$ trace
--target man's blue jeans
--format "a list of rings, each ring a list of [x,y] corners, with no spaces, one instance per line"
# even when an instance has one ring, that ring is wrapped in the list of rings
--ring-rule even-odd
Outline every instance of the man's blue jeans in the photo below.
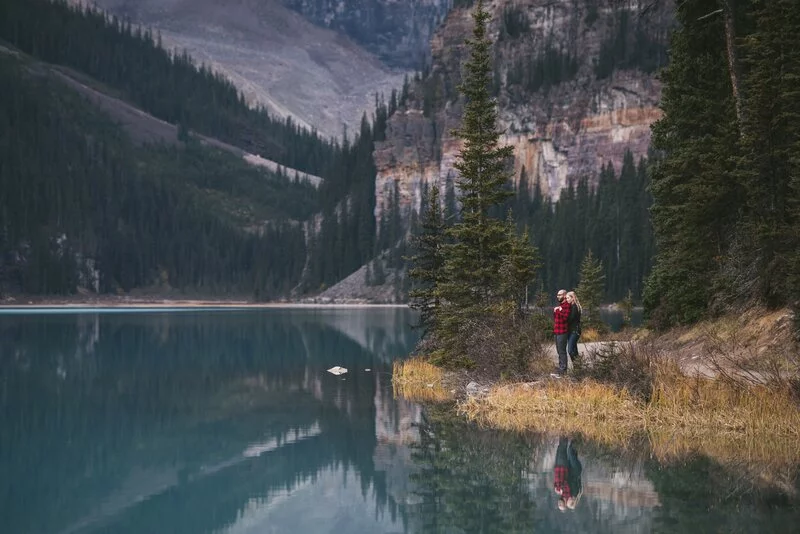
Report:
[[[568,334],[556,334],[555,337],[556,344],[556,348],[558,355],[559,361],[558,365],[560,373],[567,373],[567,346]]]

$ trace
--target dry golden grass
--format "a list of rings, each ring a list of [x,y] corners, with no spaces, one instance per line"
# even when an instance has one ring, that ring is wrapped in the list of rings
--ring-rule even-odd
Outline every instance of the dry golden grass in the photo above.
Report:
[[[532,429],[564,433],[582,432],[599,441],[612,443],[625,440],[643,425],[641,408],[627,391],[609,387],[589,380],[577,383],[561,380],[555,380],[540,384],[507,385],[493,388],[485,398],[469,398],[459,405],[459,410],[471,419],[486,425],[520,431]]]
[[[421,358],[417,357],[402,361],[396,361],[393,365],[393,383],[395,394],[409,400],[423,402],[428,401],[439,402],[452,400],[453,396],[443,386],[443,370],[433,365]]]
[[[684,376],[675,363],[663,362],[657,366],[652,398],[646,408],[648,424],[660,427],[676,427],[687,433],[698,435],[702,433],[777,436],[800,438],[800,413],[789,389],[775,386],[737,384],[728,381]]]
[[[459,405],[459,410],[480,424],[518,431],[531,429],[561,433],[580,433],[593,440],[623,446],[634,434],[647,433],[657,457],[667,459],[682,456],[691,452],[700,452],[724,461],[743,460],[773,461],[783,459],[785,466],[800,460],[800,413],[789,391],[763,386],[738,386],[725,381],[683,376],[675,363],[658,363],[652,398],[646,403],[634,397],[624,389],[591,381],[550,380],[534,384],[517,384],[494,387],[486,397],[470,398]]]
[[[740,374],[717,372],[717,379],[686,375],[700,370],[686,365],[686,355],[707,355],[710,346],[734,359],[751,352],[758,355],[757,361],[764,362],[778,339],[784,348],[793,346],[784,340],[788,324],[786,310],[769,313],[763,310],[756,310],[734,317],[729,316],[707,321],[701,325],[671,332],[664,336],[646,335],[647,343],[637,343],[635,358],[621,360],[623,366],[642,368],[648,382],[648,394],[592,380],[545,380],[528,384],[506,384],[492,387],[487,395],[469,398],[458,403],[458,410],[479,424],[518,431],[533,430],[560,433],[579,433],[589,439],[623,448],[644,438],[650,441],[653,455],[666,462],[693,454],[701,454],[748,471],[752,478],[781,478],[781,474],[795,469],[800,462],[800,409],[790,381],[776,379],[776,374],[763,373],[763,380],[748,380]],[[422,361],[411,360],[394,368],[399,394],[418,400],[442,400],[452,398],[443,388],[438,394],[432,390],[441,383],[442,374],[439,369]],[[785,376],[797,376],[799,358],[781,353],[784,363],[794,365]],[[611,380],[634,387],[637,381],[629,381],[630,368],[620,376],[612,375]],[[590,341],[594,333],[587,328],[580,341]],[[649,354],[648,347],[658,347],[657,353]]]
[[[662,341],[673,351],[685,346],[703,345],[709,342],[724,345],[726,349],[778,346],[785,348],[791,346],[791,311],[787,309],[771,310],[755,307],[738,314],[731,314],[702,321],[690,327],[677,328],[662,337]]]
[[[600,332],[594,328],[588,327],[583,329],[581,335],[580,342],[585,343],[594,342],[600,340],[601,336]]]

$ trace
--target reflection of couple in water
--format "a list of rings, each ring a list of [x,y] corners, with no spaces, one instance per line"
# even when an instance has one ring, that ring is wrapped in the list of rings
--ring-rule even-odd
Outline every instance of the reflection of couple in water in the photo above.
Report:
[[[579,501],[582,491],[582,485],[581,480],[582,468],[573,440],[561,436],[556,454],[554,470],[554,489],[559,498],[557,503],[559,510],[564,511],[568,508],[573,510]]]

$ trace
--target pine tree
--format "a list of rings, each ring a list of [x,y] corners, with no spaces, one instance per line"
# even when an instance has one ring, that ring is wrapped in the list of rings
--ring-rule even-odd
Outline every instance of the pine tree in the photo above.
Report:
[[[771,306],[786,305],[788,291],[790,302],[800,299],[800,287],[795,287],[791,280],[800,270],[800,203],[800,155],[800,58],[800,4],[789,0],[759,1],[755,2],[756,30],[744,41],[745,65],[749,69],[744,79],[747,96],[744,107],[744,151],[752,171],[746,181],[747,214],[740,230],[740,241],[747,246],[736,263],[743,268],[732,273],[735,279],[749,278],[757,282],[743,286],[752,289],[752,294],[741,293],[743,284],[731,284],[741,300],[761,302]]]
[[[717,8],[717,0],[701,0],[681,3],[676,11],[680,27],[673,32],[670,64],[661,74],[664,85],[661,103],[664,115],[653,127],[653,146],[665,154],[653,169],[651,187],[654,201],[652,216],[658,251],[655,266],[646,284],[644,300],[648,313],[658,326],[695,321],[705,314],[719,278],[720,262],[730,248],[742,195],[736,174],[739,134],[727,63],[723,23],[722,18],[702,18]]]
[[[412,247],[415,253],[409,260],[410,267],[409,274],[414,281],[414,286],[409,295],[412,308],[421,312],[418,325],[421,329],[424,337],[434,327],[439,304],[438,294],[438,286],[442,279],[443,255],[443,243],[445,227],[440,204],[438,186],[434,186],[430,191],[428,202],[423,218],[421,232],[412,240]]]
[[[503,203],[510,194],[505,187],[507,180],[506,163],[513,155],[513,146],[498,147],[500,132],[496,127],[497,109],[489,91],[492,71],[490,60],[491,43],[486,35],[486,26],[490,16],[484,8],[483,1],[478,0],[473,16],[475,23],[472,39],[467,41],[472,53],[465,66],[464,82],[458,87],[466,99],[462,128],[453,133],[465,142],[455,166],[460,174],[457,181],[461,195],[461,220],[448,229],[447,234],[452,241],[446,248],[445,272],[447,281],[440,290],[447,301],[465,313],[477,312],[488,304],[491,296],[497,289],[496,278],[506,246],[506,230],[503,221],[490,217],[489,212],[495,206]]]
[[[600,260],[596,259],[590,250],[582,261],[580,271],[580,281],[576,291],[578,297],[581,302],[583,311],[583,321],[587,324],[599,324],[599,307],[602,301],[605,276],[603,273],[603,266]]]
[[[529,284],[533,281],[541,265],[538,251],[531,243],[527,228],[521,235],[517,233],[513,215],[509,213],[506,223],[508,250],[503,257],[499,273],[500,285],[500,296],[506,301],[513,303],[516,314],[520,316],[524,306]]]
[[[470,51],[460,90],[466,101],[462,127],[454,132],[464,143],[455,166],[459,173],[456,181],[460,192],[460,219],[445,230],[443,278],[435,292],[440,304],[436,318],[435,335],[439,348],[434,362],[449,366],[468,367],[480,363],[485,370],[489,365],[496,372],[524,372],[530,347],[519,333],[518,323],[520,298],[536,272],[535,252],[527,236],[517,237],[513,220],[503,221],[501,207],[513,193],[507,186],[509,182],[508,164],[513,155],[513,147],[499,145],[496,102],[491,96],[492,71],[491,60],[491,43],[486,34],[486,28],[490,15],[479,0],[473,13],[474,25],[473,38],[467,41]],[[498,339],[507,341],[502,348],[497,346],[476,348],[488,339]]]
[[[633,292],[629,289],[627,293],[625,298],[619,303],[619,308],[621,309],[623,317],[623,326],[630,326],[632,322],[633,305]]]

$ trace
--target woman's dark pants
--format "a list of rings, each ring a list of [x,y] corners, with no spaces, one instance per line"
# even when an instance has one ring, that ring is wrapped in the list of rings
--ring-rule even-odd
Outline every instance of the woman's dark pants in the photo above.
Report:
[[[574,365],[574,363],[578,358],[578,350],[577,345],[580,334],[576,332],[572,332],[568,334],[567,348],[567,352]]]

